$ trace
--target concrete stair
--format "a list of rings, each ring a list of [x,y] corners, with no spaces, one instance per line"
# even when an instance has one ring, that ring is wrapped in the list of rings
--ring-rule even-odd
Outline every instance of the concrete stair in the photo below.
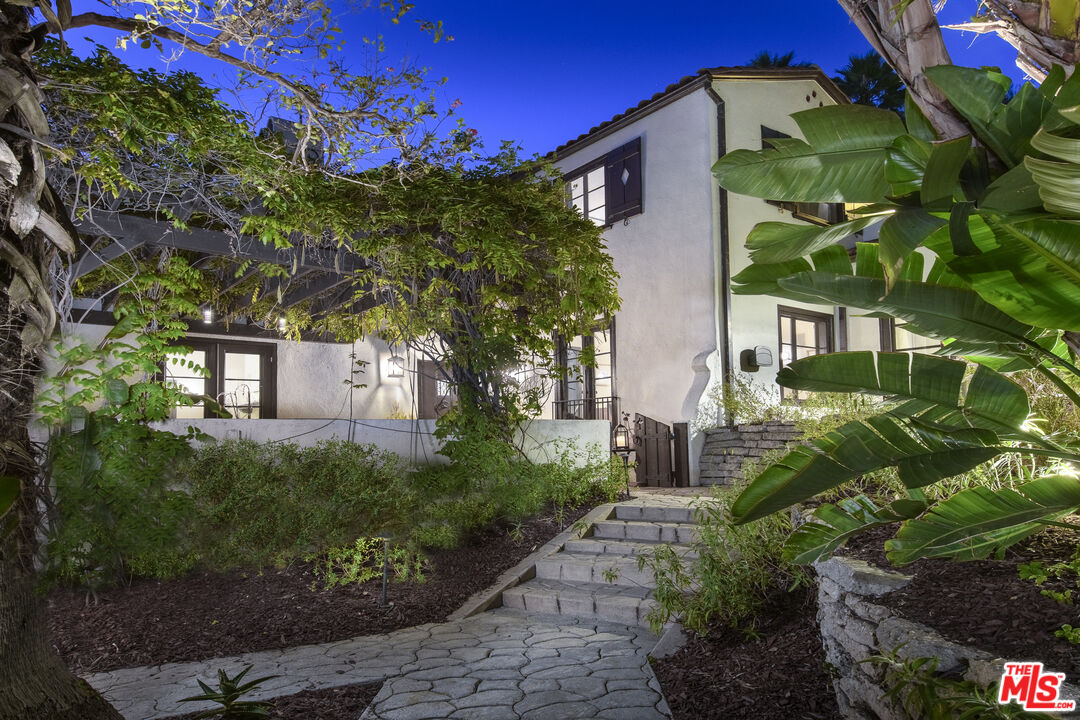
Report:
[[[568,616],[591,620],[604,620],[632,626],[648,627],[647,615],[656,605],[653,595],[655,579],[650,568],[638,569],[638,557],[666,544],[687,558],[697,557],[691,545],[697,537],[694,509],[689,498],[666,496],[647,496],[616,504],[608,518],[595,521],[581,538],[568,540],[562,549],[536,562],[534,578],[502,592],[503,606],[532,612]]]

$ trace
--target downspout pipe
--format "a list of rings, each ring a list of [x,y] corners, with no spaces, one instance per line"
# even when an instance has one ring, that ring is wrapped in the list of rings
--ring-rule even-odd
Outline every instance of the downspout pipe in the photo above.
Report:
[[[720,304],[719,313],[719,334],[718,338],[723,392],[727,393],[733,378],[733,352],[731,297],[730,237],[728,195],[727,191],[718,185],[719,233],[719,275],[718,280]],[[727,153],[725,102],[713,88],[710,81],[705,88],[707,94],[714,103],[716,107],[717,161]],[[723,421],[725,425],[734,425],[734,419],[730,410],[725,408]]]

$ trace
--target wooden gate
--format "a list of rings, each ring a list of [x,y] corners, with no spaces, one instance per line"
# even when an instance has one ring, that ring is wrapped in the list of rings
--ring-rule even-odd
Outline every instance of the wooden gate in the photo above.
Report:
[[[653,487],[689,486],[687,423],[675,423],[674,435],[669,426],[641,414],[635,414],[633,439],[637,462],[637,472],[638,484]]]

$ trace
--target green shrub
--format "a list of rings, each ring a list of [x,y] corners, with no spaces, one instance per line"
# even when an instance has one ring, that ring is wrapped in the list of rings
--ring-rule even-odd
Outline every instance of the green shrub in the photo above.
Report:
[[[331,547],[351,545],[358,537],[376,534],[404,524],[412,501],[401,481],[397,456],[372,446],[331,439],[306,448],[286,443],[259,443],[249,440],[215,442],[200,448],[185,470],[199,515],[205,555],[215,568],[280,563]]]
[[[93,589],[103,585],[127,582],[136,574],[164,578],[178,575],[192,568],[197,558],[190,530],[195,513],[190,497],[179,486],[175,467],[191,455],[189,436],[154,430],[143,424],[116,420],[106,415],[88,414],[83,429],[77,432],[63,431],[52,438],[49,450],[49,463],[55,496],[54,511],[50,514],[44,578],[49,582],[76,583]]]
[[[655,633],[673,616],[679,617],[683,625],[703,635],[713,624],[721,624],[753,634],[757,616],[770,596],[803,583],[807,577],[803,569],[786,563],[782,558],[783,544],[791,530],[791,522],[779,512],[753,524],[736,526],[730,522],[729,508],[738,491],[728,489],[715,492],[713,499],[699,501],[695,512],[698,525],[698,539],[692,544],[698,555],[696,559],[686,559],[669,546],[660,546],[653,554],[639,556],[639,568],[650,567],[655,574],[657,583],[655,595],[659,605],[647,617]]]

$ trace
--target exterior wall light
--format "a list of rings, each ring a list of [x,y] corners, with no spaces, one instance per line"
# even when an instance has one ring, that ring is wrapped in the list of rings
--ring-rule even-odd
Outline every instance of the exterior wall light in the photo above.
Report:
[[[287,322],[285,316],[280,316],[278,322],[278,330],[282,332],[286,330],[287,326]]]
[[[209,306],[205,306],[202,310],[203,320],[204,324],[211,324],[214,319],[214,314],[213,309]]]
[[[389,358],[387,376],[391,378],[400,378],[404,377],[405,369],[405,360],[402,356],[394,354]]]

